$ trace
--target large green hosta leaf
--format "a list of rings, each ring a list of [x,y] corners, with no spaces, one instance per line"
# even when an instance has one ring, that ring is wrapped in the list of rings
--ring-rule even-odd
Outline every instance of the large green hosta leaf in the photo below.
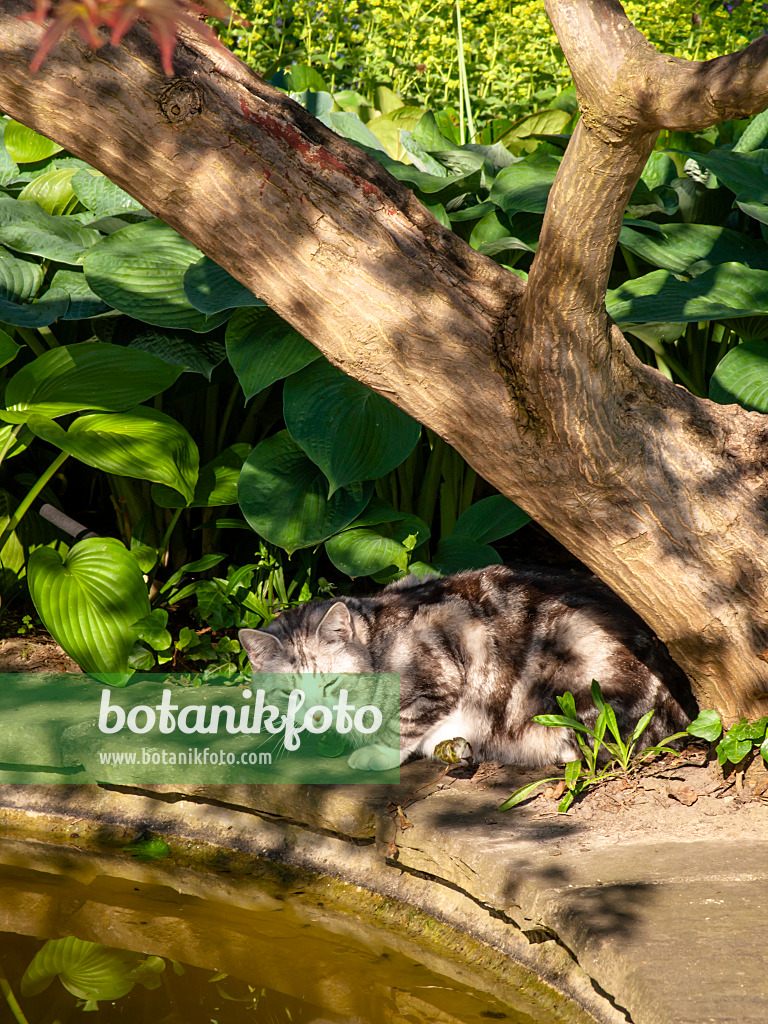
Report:
[[[226,346],[228,359],[241,384],[246,401],[276,381],[290,376],[321,357],[321,352],[275,313],[267,309],[241,309],[234,314],[226,328]]]
[[[713,268],[690,281],[679,281],[668,271],[655,271],[642,277],[630,280],[608,293],[606,304],[609,314],[621,325],[654,323],[706,321],[736,316],[753,316],[768,312],[768,271],[751,269],[737,263],[728,263]]]
[[[347,530],[326,541],[325,548],[329,558],[336,568],[353,578],[364,576],[372,576],[392,566],[404,571],[408,564],[409,553],[402,543],[387,534],[383,528],[371,527]]]
[[[186,429],[170,417],[156,410],[141,406],[125,412],[99,413],[79,416],[66,431],[53,420],[33,413],[26,423],[35,434],[88,465],[114,475],[146,480],[166,485],[179,492],[187,502],[191,501],[197,480],[199,459],[197,447]]]
[[[709,398],[722,404],[737,403],[748,409],[768,414],[768,341],[757,340],[743,343],[731,350],[717,366],[710,382]]]
[[[60,269],[54,275],[51,282],[51,289],[59,289],[69,295],[69,306],[60,319],[67,320],[89,319],[109,311],[109,307],[89,288],[84,273],[80,270],[68,270]]]
[[[479,543],[463,536],[449,536],[441,539],[438,544],[434,556],[431,561],[432,566],[439,571],[441,575],[447,575],[468,570],[479,569],[494,564],[501,564],[502,560],[494,548],[489,545]]]
[[[128,658],[137,636],[130,626],[151,613],[146,585],[137,562],[120,542],[112,538],[89,538],[76,544],[63,561],[57,553],[49,548],[39,548],[30,555],[27,571],[30,593],[34,604],[47,629],[67,653],[87,672],[126,673]]]
[[[139,954],[68,936],[61,939],[48,940],[34,957],[21,980],[20,990],[24,997],[32,997],[45,991],[56,976],[67,991],[80,999],[87,1000],[83,1010],[98,1010],[98,1000],[113,1001],[127,994],[138,982],[152,989],[160,985],[158,976],[166,965],[160,957],[144,958]]]
[[[396,467],[409,455],[420,435],[420,425],[384,398],[343,373],[324,360],[308,367],[287,379],[284,390],[284,413],[286,425],[292,437],[324,473],[330,484],[329,494],[354,481],[378,478]]]
[[[77,265],[82,263],[85,255],[102,237],[98,231],[82,226],[75,218],[68,216],[54,216],[41,209],[36,202],[0,197],[0,243],[15,251],[46,258],[61,263]]]
[[[620,233],[620,244],[653,265],[677,273],[682,273],[698,261],[705,260],[712,264],[739,263],[758,269],[768,269],[768,246],[739,232],[713,225],[686,223],[655,224],[652,235],[625,225]]]
[[[326,552],[335,566],[351,577],[374,576],[393,567],[403,571],[407,569],[412,550],[430,538],[429,526],[415,515],[399,512],[374,498],[364,512],[348,527],[326,542]]]
[[[714,149],[706,154],[688,152],[683,155],[689,158],[694,159],[698,164],[712,171],[717,177],[718,181],[737,194],[741,200],[748,202],[767,203],[768,199],[768,150],[764,149],[747,152],[737,152]]]
[[[180,375],[182,369],[143,352],[101,342],[89,342],[50,349],[18,371],[9,381],[5,394],[5,402],[9,417],[19,423],[30,413],[53,417],[86,409],[108,411],[123,411],[144,401],[169,387]]]
[[[320,543],[346,526],[359,514],[369,501],[373,490],[373,483],[355,483],[336,491],[332,497],[328,497],[328,481],[321,471],[292,439],[286,430],[260,443],[245,462],[239,479],[238,498],[243,513],[250,526],[267,541],[290,552]]]
[[[189,302],[184,289],[184,275],[189,266],[199,260],[201,253],[169,226],[158,220],[149,220],[128,226],[104,238],[87,253],[84,263],[86,277],[92,290],[111,306],[139,320],[156,325],[206,332],[225,321],[230,315],[227,310],[208,317],[201,313]]]
[[[203,375],[210,381],[214,368],[226,358],[225,345],[213,334],[202,334],[193,332],[150,327],[134,324],[130,335],[129,348],[148,353],[166,362]]]

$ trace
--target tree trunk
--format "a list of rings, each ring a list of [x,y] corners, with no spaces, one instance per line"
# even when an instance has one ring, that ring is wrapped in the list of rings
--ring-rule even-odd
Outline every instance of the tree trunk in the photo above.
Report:
[[[43,30],[18,16],[32,9],[27,0],[5,0],[0,9],[0,108],[94,165],[260,296],[344,371],[384,395],[446,439],[484,477],[528,512],[646,618],[688,674],[701,706],[717,708],[727,718],[764,713],[768,678],[768,569],[765,546],[768,511],[768,417],[696,398],[638,360],[605,311],[605,288],[626,203],[661,127],[697,127],[768,107],[767,45],[761,41],[740,54],[699,65],[658,55],[629,24],[615,0],[548,0],[548,11],[572,68],[583,113],[552,191],[540,243],[527,286],[437,223],[404,186],[347,141],[338,137],[232,57],[185,31],[174,57],[175,78],[164,78],[156,48],[143,27],[132,30],[120,47],[90,50],[73,35],[59,42],[37,75],[28,69]]]

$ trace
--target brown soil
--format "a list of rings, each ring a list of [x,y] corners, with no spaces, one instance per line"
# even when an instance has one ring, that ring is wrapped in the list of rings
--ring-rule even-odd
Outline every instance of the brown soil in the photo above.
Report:
[[[565,816],[559,814],[560,790],[551,783],[542,788],[540,795],[523,806],[536,819],[568,818],[582,826],[581,841],[584,850],[620,843],[679,841],[702,839],[765,838],[768,833],[768,769],[759,754],[747,765],[720,767],[708,744],[696,742],[678,757],[671,754],[622,778],[614,779],[590,788],[572,805]],[[562,769],[529,769],[492,763],[449,772],[443,784],[450,785],[458,797],[463,787],[491,791],[497,805],[518,788],[536,779],[562,774]],[[498,820],[512,821],[518,809],[497,813]]]
[[[80,669],[77,665],[51,637],[30,636],[28,637],[12,637],[0,641],[0,673],[48,672],[53,673],[81,673]]]

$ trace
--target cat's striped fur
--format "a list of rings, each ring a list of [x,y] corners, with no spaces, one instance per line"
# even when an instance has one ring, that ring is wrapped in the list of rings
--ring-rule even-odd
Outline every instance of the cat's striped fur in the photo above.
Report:
[[[597,714],[589,692],[594,678],[616,712],[621,730],[628,732],[647,711],[656,710],[642,743],[647,745],[684,728],[696,711],[685,677],[662,644],[635,614],[596,578],[538,568],[493,566],[449,577],[402,580],[367,598],[346,597],[309,603],[283,613],[264,630],[244,630],[239,634],[256,672],[397,672],[401,677],[401,749],[388,751],[380,743],[354,752],[350,761],[355,767],[375,770],[393,766],[414,752],[431,755],[437,742],[461,736],[470,742],[476,757],[532,766],[567,761],[579,755],[572,731],[533,724],[533,715],[560,712],[554,697],[570,690],[582,721],[592,725]]]

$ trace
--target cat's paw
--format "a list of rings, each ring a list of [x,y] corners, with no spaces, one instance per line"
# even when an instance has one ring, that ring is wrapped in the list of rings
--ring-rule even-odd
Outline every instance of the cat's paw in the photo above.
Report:
[[[353,752],[347,760],[350,767],[357,770],[374,771],[384,771],[398,767],[401,761],[400,751],[380,744],[361,747]]]

